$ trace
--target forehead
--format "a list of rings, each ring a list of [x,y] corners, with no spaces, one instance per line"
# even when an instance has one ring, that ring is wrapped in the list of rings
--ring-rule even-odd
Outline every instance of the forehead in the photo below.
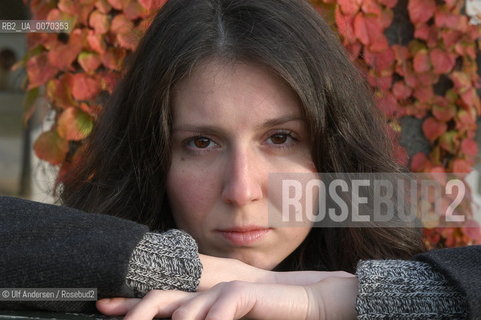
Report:
[[[248,113],[250,119],[260,119],[278,117],[287,115],[300,116],[301,112],[299,100],[296,93],[282,79],[269,69],[261,65],[240,62],[227,64],[212,59],[202,64],[193,71],[189,77],[184,79],[175,87],[173,101],[173,108],[174,122],[189,120],[193,118],[228,117],[243,115],[242,113]]]

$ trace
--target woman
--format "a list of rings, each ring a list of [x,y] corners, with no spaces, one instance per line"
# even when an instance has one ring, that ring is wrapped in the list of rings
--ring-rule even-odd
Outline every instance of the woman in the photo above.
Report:
[[[279,0],[251,0],[187,1],[171,0],[162,8],[133,57],[125,75],[91,136],[84,163],[64,181],[62,197],[65,205],[90,212],[97,212],[128,219],[161,231],[179,227],[191,234],[199,246],[199,259],[195,242],[183,232],[151,233],[131,221],[128,227],[137,230],[126,239],[127,228],[125,220],[83,216],[80,212],[72,212],[72,220],[82,220],[106,248],[112,239],[122,268],[103,261],[113,269],[108,278],[115,280],[102,296],[136,295],[142,296],[152,289],[207,290],[203,293],[151,292],[140,301],[116,299],[109,302],[99,301],[96,308],[107,314],[128,314],[132,318],[172,315],[181,318],[238,318],[243,316],[285,318],[354,318],[358,280],[350,274],[308,272],[303,270],[342,270],[353,273],[360,259],[410,258],[423,250],[419,234],[409,228],[321,229],[306,225],[301,228],[267,229],[267,204],[272,200],[265,189],[269,172],[307,173],[322,172],[397,172],[401,170],[393,161],[382,121],[373,105],[367,88],[318,14],[303,1]],[[425,263],[381,260],[361,263],[357,269],[359,278],[358,317],[404,317],[436,315],[461,318],[466,315],[465,299],[457,287]],[[394,292],[404,299],[420,280],[430,280],[411,301],[384,304],[382,300]],[[383,289],[367,290],[382,276]],[[422,294],[422,290],[440,290],[436,298]],[[302,273],[274,273],[262,270],[297,271]],[[26,204],[10,203],[21,212]],[[128,288],[118,286],[123,275]],[[240,280],[257,283],[236,282],[216,284],[231,280]],[[99,247],[97,240],[86,244]]]

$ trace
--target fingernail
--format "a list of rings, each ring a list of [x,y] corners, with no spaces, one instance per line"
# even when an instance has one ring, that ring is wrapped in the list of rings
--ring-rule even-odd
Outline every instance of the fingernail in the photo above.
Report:
[[[99,302],[104,303],[110,303],[112,300],[108,298],[103,299],[99,300]]]

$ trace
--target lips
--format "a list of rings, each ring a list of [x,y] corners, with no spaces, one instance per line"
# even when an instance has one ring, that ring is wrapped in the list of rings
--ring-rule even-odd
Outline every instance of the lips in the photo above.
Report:
[[[271,228],[268,228],[256,226],[250,226],[246,227],[239,227],[231,228],[227,229],[217,230],[227,241],[236,246],[245,246],[254,244],[262,239],[270,232]]]

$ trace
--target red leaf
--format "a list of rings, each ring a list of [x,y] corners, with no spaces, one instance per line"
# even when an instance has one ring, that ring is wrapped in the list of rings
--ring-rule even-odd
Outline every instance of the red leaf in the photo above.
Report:
[[[73,80],[72,93],[74,98],[78,100],[88,100],[93,98],[100,92],[101,88],[98,80],[83,73],[78,73],[73,76]]]
[[[58,8],[62,11],[78,18],[80,22],[85,24],[87,20],[88,16],[94,7],[94,0],[73,1],[75,0],[59,0],[58,4]]]
[[[446,28],[464,32],[462,33],[466,32],[468,28],[468,24],[467,17],[462,15],[457,14],[453,14],[449,12],[443,11],[437,11],[435,15],[435,25],[439,28]]]
[[[359,13],[355,16],[354,21],[354,31],[356,36],[362,44],[367,45],[370,43],[370,38],[367,26],[365,16],[361,13]]]
[[[429,118],[428,118],[424,121],[422,126],[423,132],[425,136],[428,140],[432,142],[438,138],[447,130],[447,126],[446,123],[438,121],[431,117]]]
[[[71,89],[73,82],[73,75],[69,73],[65,73],[58,79],[53,79],[48,82],[47,87],[47,96],[51,102],[53,102],[56,107],[66,108],[74,106],[77,104],[73,97],[71,93]]]
[[[442,106],[438,104],[437,104],[433,106],[432,112],[435,117],[439,120],[445,122],[449,121],[449,120],[453,119],[456,114],[456,108],[454,105],[450,104],[444,105]]]
[[[138,30],[137,29],[133,29],[128,32],[119,34],[117,36],[117,40],[121,47],[131,50],[135,50],[141,39],[143,34]]]
[[[37,138],[33,146],[35,153],[37,157],[43,160],[48,162],[53,165],[57,165],[63,162],[68,151],[68,142],[59,136],[56,131],[52,130],[43,133]]]
[[[121,14],[117,14],[113,19],[111,23],[111,29],[112,33],[117,34],[124,33],[128,32],[134,28],[134,25],[132,21],[128,19],[125,15]]]
[[[27,89],[29,90],[44,84],[56,75],[58,69],[50,64],[48,60],[48,53],[44,52],[29,59],[27,63],[27,72],[29,84]]]
[[[412,89],[407,86],[406,85],[406,84],[400,81],[394,83],[392,90],[393,93],[396,99],[400,100],[404,100],[410,97],[412,93]]]
[[[391,48],[387,48],[387,49],[381,52],[373,54],[374,58],[374,59],[373,63],[369,63],[379,72],[384,72],[389,71],[390,74],[392,70],[395,60],[394,53]]]
[[[479,113],[477,114],[481,113],[481,101],[474,88],[470,88],[462,93],[460,95],[463,102],[469,107],[472,107]]]
[[[106,14],[109,13],[112,8],[112,7],[108,2],[107,0],[97,0],[95,3],[95,7],[102,13]]]
[[[423,49],[424,50],[419,50],[414,56],[413,65],[414,71],[417,73],[421,73],[429,71],[431,66],[427,50]]]
[[[388,28],[392,23],[394,16],[394,14],[392,10],[388,9],[384,9],[381,14],[380,17],[380,24],[383,29]]]
[[[397,101],[394,97],[393,95],[388,92],[385,92],[381,93],[377,93],[376,95],[378,96],[377,103],[378,108],[389,118],[397,117],[398,116],[402,115],[403,110],[400,107]]]
[[[87,137],[90,133],[93,127],[93,120],[91,116],[77,108],[71,107],[62,112],[58,120],[58,126],[57,130],[59,134],[59,136],[67,140],[81,140]]]
[[[149,11],[159,9],[168,1],[166,0],[138,0],[141,5]]]
[[[467,155],[476,156],[478,152],[478,148],[477,144],[474,140],[470,139],[464,139],[461,144],[461,151]]]
[[[463,72],[455,71],[450,74],[450,78],[453,82],[456,89],[459,89],[459,92],[463,92],[467,90],[472,87],[471,82],[470,76],[467,74]]]
[[[130,1],[131,0],[108,0],[108,2],[114,9],[118,10],[122,10],[127,6]]]
[[[133,20],[137,19],[137,18],[145,16],[148,12],[148,10],[147,10],[137,2],[135,1],[131,1],[124,10],[125,15],[128,19]]]
[[[122,69],[125,57],[126,57],[126,50],[121,48],[110,47],[105,54],[101,56],[102,62],[104,65],[106,67],[113,70],[119,71]]]
[[[419,86],[415,88],[414,87],[414,91],[413,96],[421,102],[430,102],[434,95],[433,87],[429,85],[430,86]]]
[[[335,12],[335,19],[339,34],[341,34],[345,40],[349,43],[353,43],[357,42],[357,38],[355,37],[353,23],[353,16],[350,16],[342,14],[339,8],[340,7],[336,7]]]
[[[72,62],[76,59],[81,50],[83,46],[84,35],[80,29],[75,29],[71,34],[69,40],[67,44],[60,44],[51,49],[48,55],[49,60],[50,64],[55,66],[61,70],[70,70]]]
[[[394,8],[396,5],[398,0],[378,0],[379,2],[380,3],[388,7],[389,8]]]
[[[451,130],[441,135],[439,142],[440,147],[449,152],[452,154],[456,154],[456,149],[459,142],[458,143],[457,131]]]
[[[89,33],[87,37],[87,41],[91,49],[102,55],[106,52],[107,48],[106,44],[104,40],[104,36],[100,34],[95,34],[94,30],[89,30]]]
[[[445,48],[446,47],[451,47],[458,43],[463,34],[461,32],[454,30],[443,30],[443,32],[441,32],[441,36],[443,40]]]
[[[377,3],[373,0],[363,0],[361,3],[361,8],[364,13],[369,14],[373,14],[377,16],[381,16],[382,10],[378,3]],[[352,1],[350,2],[354,2],[356,1]]]
[[[120,78],[120,74],[117,72],[109,71],[105,71],[99,74],[102,90],[106,90],[110,93],[112,93],[117,83]]]
[[[470,163],[463,159],[457,159],[453,161],[453,163],[452,167],[453,167],[452,171],[455,173],[468,173],[472,171],[472,167]]]
[[[416,153],[411,159],[411,170],[415,172],[422,172],[429,166],[429,162],[425,153],[419,152],[420,153]]]
[[[104,14],[97,10],[94,10],[90,16],[89,21],[89,25],[94,29],[97,34],[104,34],[108,32],[110,28],[110,16],[106,14]]]
[[[427,22],[434,14],[436,9],[436,5],[435,0],[421,0],[423,1],[415,0],[409,0],[408,6],[408,10],[411,21],[416,25],[417,24]]]
[[[439,74],[447,73],[451,71],[454,67],[456,58],[453,54],[448,53],[438,48],[434,48],[430,53],[430,58],[433,65],[433,69],[434,73]]]
[[[87,52],[82,52],[78,57],[78,61],[80,65],[87,73],[91,73],[93,72],[100,66],[101,62],[99,55],[95,53]]]

